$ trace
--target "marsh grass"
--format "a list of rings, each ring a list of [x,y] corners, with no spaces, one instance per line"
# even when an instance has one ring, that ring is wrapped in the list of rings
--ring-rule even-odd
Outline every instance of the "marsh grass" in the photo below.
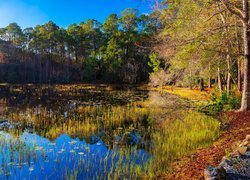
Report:
[[[205,147],[212,143],[220,134],[220,123],[216,119],[207,116],[198,112],[193,111],[183,112],[182,113],[183,119],[177,119],[173,121],[166,120],[159,129],[155,131],[152,135],[151,141],[152,145],[148,152],[152,155],[152,158],[148,160],[148,163],[146,163],[142,166],[135,164],[125,164],[119,161],[115,165],[115,170],[110,171],[109,177],[114,178],[139,178],[155,178],[171,172],[171,164],[179,160],[185,156],[191,155],[196,149]],[[128,159],[131,157],[131,153],[126,153],[125,158]],[[119,158],[124,159],[124,155]]]
[[[155,108],[151,110],[145,107],[141,107],[138,102],[138,104],[130,103],[126,105],[108,106],[104,105],[92,106],[85,106],[83,105],[76,108],[67,112],[67,117],[64,116],[63,113],[57,112],[53,112],[49,111],[45,108],[39,108],[39,114],[35,113],[33,109],[28,109],[24,112],[16,111],[9,113],[8,119],[15,123],[20,123],[21,126],[34,128],[36,132],[52,140],[57,138],[60,135],[65,133],[73,137],[87,138],[89,136],[95,135],[102,131],[113,131],[118,129],[122,130],[129,129],[142,129],[150,127],[153,125],[152,115],[161,111]]]
[[[108,179],[140,179],[161,177],[170,172],[171,172],[171,165],[185,156],[189,156],[197,149],[205,147],[212,143],[220,134],[220,123],[215,119],[195,111],[183,111],[181,112],[182,119],[171,120],[167,120],[162,123],[160,127],[156,128],[154,132],[151,135],[151,145],[148,151],[150,157],[139,157],[141,161],[146,162],[142,164],[137,162],[136,161],[138,154],[139,147],[114,148],[111,157],[102,159],[101,161],[106,164],[104,172],[107,172]]]
[[[153,178],[161,176],[170,172],[171,170],[171,164],[177,161],[182,157],[190,155],[195,149],[205,147],[211,143],[218,136],[220,132],[219,130],[220,124],[217,120],[194,111],[187,112],[182,112],[183,119],[167,120],[162,123],[160,127],[154,129],[154,131],[151,135],[151,147],[147,150],[150,157],[141,157],[138,153],[139,147],[135,146],[127,146],[114,148],[113,150],[102,159],[96,160],[95,164],[100,163],[105,164],[103,171],[103,175],[105,175],[111,179],[126,179],[137,178],[141,179],[146,178]],[[83,162],[79,161],[73,169],[65,169],[67,179],[77,179],[81,173],[86,172],[93,162]],[[23,143],[11,140],[12,141],[7,143],[12,145],[9,148],[19,152],[19,158],[27,159],[20,162],[28,161],[32,158],[32,150],[23,148],[25,147]],[[75,131],[75,125],[72,123],[72,127]],[[57,134],[57,129],[52,131]],[[8,172],[8,169],[4,169],[5,172]],[[135,160],[139,158],[139,162]],[[82,163],[85,163],[84,168]]]
[[[7,115],[10,120],[15,123],[19,123],[20,127],[26,130],[30,128],[36,133],[51,140],[52,142],[62,134],[67,134],[71,137],[87,140],[90,136],[96,135],[99,136],[103,131],[105,135],[100,135],[100,137],[109,150],[106,156],[91,162],[81,161],[81,159],[75,164],[73,169],[65,169],[65,173],[66,179],[77,179],[83,172],[87,172],[93,165],[104,164],[101,175],[106,176],[111,179],[132,179],[155,178],[171,172],[171,164],[181,159],[182,157],[191,155],[196,149],[208,146],[220,133],[220,124],[217,120],[196,111],[187,110],[188,105],[186,101],[176,100],[176,97],[170,97],[162,92],[150,92],[147,100],[142,100],[146,95],[142,95],[131,97],[134,93],[129,92],[112,94],[106,97],[102,93],[101,97],[108,101],[97,100],[93,97],[87,102],[81,102],[73,108],[62,109],[59,101],[59,108],[53,108],[40,107],[21,109],[10,111]],[[58,88],[61,93],[69,93],[81,95],[81,87],[75,92],[68,92],[72,87],[67,86]],[[142,144],[137,143],[131,144],[131,133],[139,132]],[[74,161],[76,149],[71,149],[72,155],[68,161]],[[147,156],[143,157],[139,154],[140,150],[146,152]],[[19,132],[13,131],[12,133],[18,138]],[[81,155],[91,156],[91,154],[77,154]],[[56,158],[55,161],[60,163],[60,159]],[[26,151],[19,148],[13,148],[22,151]],[[31,150],[26,152],[34,154]],[[20,147],[24,145],[20,141]],[[100,174],[95,175],[100,177]]]
[[[12,166],[17,166],[15,167],[21,168],[24,164],[36,161],[35,146],[35,145],[28,144],[24,142],[24,141],[17,137],[13,137],[13,136],[0,133],[0,161],[1,165],[0,170],[0,175],[4,173],[6,177],[7,176],[10,175],[10,171],[12,170]]]
[[[196,149],[208,146],[211,143],[219,136],[220,132],[220,123],[215,119],[195,111],[190,111],[188,112],[182,112],[184,118],[180,120],[181,119],[176,119],[175,121],[171,122],[167,120],[163,124],[161,129],[152,135],[152,141],[153,145],[151,151],[154,157],[153,161],[149,167],[149,174],[158,175],[165,174],[171,170],[171,163],[185,156],[191,155]]]

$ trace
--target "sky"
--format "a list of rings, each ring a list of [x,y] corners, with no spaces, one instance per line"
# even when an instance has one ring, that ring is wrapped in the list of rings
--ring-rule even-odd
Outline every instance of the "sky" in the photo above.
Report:
[[[55,22],[58,25],[65,28],[72,23],[77,23],[91,19],[95,19],[101,22],[104,22],[108,15],[114,13],[120,14],[124,9],[129,8],[134,8],[138,9],[140,14],[146,13],[150,12],[151,8],[148,2],[151,0],[0,0],[0,27],[6,27],[10,23],[15,22],[23,28],[29,27],[33,27],[39,24],[43,24],[51,20]]]

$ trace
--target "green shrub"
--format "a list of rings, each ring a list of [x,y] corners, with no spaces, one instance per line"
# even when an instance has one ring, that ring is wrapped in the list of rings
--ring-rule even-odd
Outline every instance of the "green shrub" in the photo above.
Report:
[[[199,106],[198,109],[198,111],[206,114],[209,115],[213,116],[216,115],[224,109],[224,105],[221,103],[223,102],[217,101],[213,102],[212,102],[208,104]]]
[[[231,109],[238,109],[240,106],[241,102],[241,98],[235,94],[233,95],[229,98],[229,99],[228,103]]]
[[[198,110],[199,111],[209,115],[217,115],[219,112],[224,111],[230,111],[239,108],[240,106],[241,101],[240,96],[237,96],[236,92],[231,91],[229,96],[228,97],[227,92],[223,92],[221,96],[220,96],[218,92],[217,93],[216,91],[212,93],[211,98],[210,96],[211,102],[207,104],[205,104],[199,105]]]
[[[229,99],[228,94],[227,96],[227,92],[223,92],[221,96],[220,96],[218,100],[223,104],[227,104],[227,103]]]

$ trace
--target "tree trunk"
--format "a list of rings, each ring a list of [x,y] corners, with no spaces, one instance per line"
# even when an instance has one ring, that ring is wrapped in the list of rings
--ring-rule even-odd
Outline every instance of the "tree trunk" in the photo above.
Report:
[[[189,80],[189,89],[192,90],[192,70],[190,70],[190,74],[189,77],[190,75]]]
[[[212,84],[211,71],[211,65],[209,61],[209,73],[208,86],[210,88],[212,88]]]
[[[230,93],[231,81],[231,71],[230,73],[231,69],[231,64],[230,57],[228,54],[227,59],[228,70],[227,75],[227,95],[228,97]]]
[[[242,92],[242,67],[241,60],[242,59],[238,58],[237,66],[238,72],[237,77],[237,81],[238,91],[241,92]],[[235,24],[235,33],[237,45],[237,50],[239,56],[241,52],[241,48],[239,36],[237,28],[237,21]]]
[[[242,78],[241,65],[241,61],[242,60],[238,59],[238,89],[241,93],[242,91]]]
[[[77,64],[78,62],[78,53],[76,49],[75,51],[75,60]]]
[[[204,79],[202,78],[200,78],[200,91],[204,91]]]
[[[250,71],[250,58],[249,51],[250,53],[249,47],[250,49],[250,41],[249,43],[250,37],[249,39],[250,35],[248,24],[249,18],[249,14],[248,7],[249,9],[249,4],[248,0],[243,0],[243,9],[244,15],[243,26],[243,30],[244,48],[244,80],[243,85],[242,102],[240,111],[246,111],[250,110]]]
[[[223,91],[222,87],[221,76],[220,68],[218,65],[218,86],[220,94],[221,95],[222,95],[222,91]]]
[[[227,74],[225,74],[226,86],[227,94],[229,97],[230,91],[231,75],[231,63],[230,50],[230,46],[229,33],[227,21],[226,17],[222,14],[224,13],[220,13],[220,15],[222,22],[224,25],[224,29],[226,37],[226,49],[227,53],[226,57],[227,65]],[[220,6],[219,5],[219,10],[221,10]]]
[[[208,87],[211,88],[212,88],[212,81],[211,77],[209,77],[208,82]]]

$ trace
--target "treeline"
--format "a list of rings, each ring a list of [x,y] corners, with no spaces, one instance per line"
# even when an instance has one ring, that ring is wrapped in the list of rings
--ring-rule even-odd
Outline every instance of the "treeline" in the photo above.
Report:
[[[168,83],[192,87],[199,87],[203,91],[205,84],[209,87],[214,87],[221,94],[225,93],[229,96],[233,92],[243,92],[241,111],[250,110],[250,37],[249,0],[232,0],[228,1],[222,0],[163,0],[156,10],[160,15],[164,28],[155,38],[160,42],[155,46],[154,67],[155,72],[151,76],[151,84],[166,84]]]
[[[51,21],[43,25],[39,25],[33,28],[22,29],[15,23],[11,23],[5,28],[0,28],[0,82],[25,83],[62,83],[85,82],[133,83],[143,82],[147,81],[149,74],[153,69],[149,65],[151,49],[146,47],[150,47],[150,40],[161,26],[155,12],[149,15],[142,15],[138,16],[137,10],[133,9],[128,9],[123,12],[121,17],[115,14],[110,15],[103,24],[95,20],[91,19],[86,22],[82,22],[78,24],[72,24],[66,29],[60,27]]]

